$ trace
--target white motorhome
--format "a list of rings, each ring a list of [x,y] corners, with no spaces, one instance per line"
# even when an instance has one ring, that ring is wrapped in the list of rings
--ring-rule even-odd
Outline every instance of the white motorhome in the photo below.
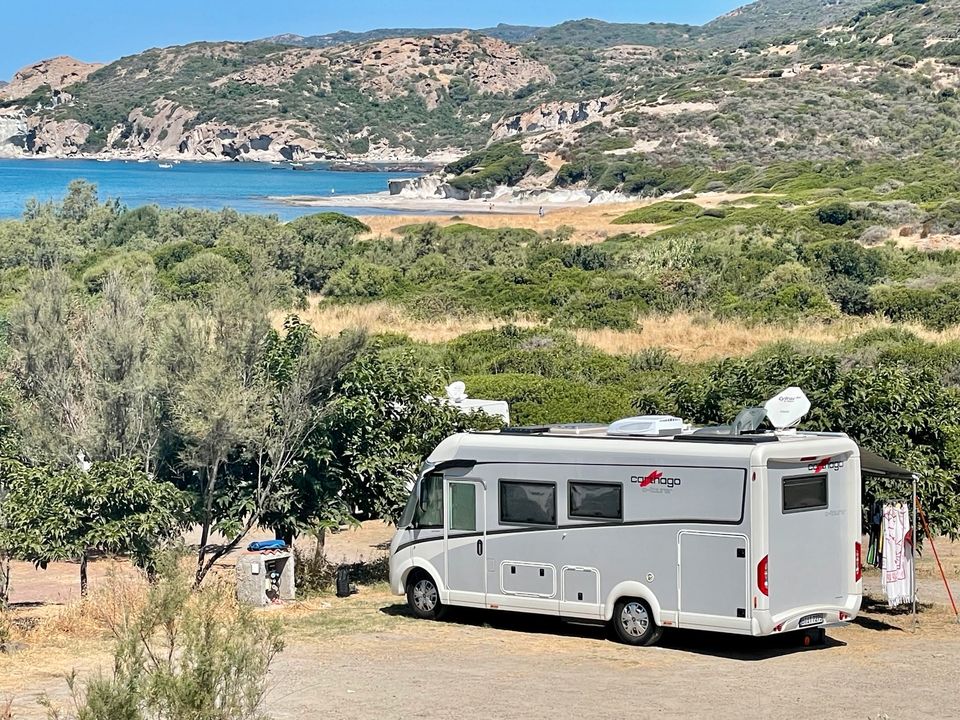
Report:
[[[643,646],[657,641],[663,628],[689,628],[759,636],[805,629],[822,634],[822,628],[854,619],[861,604],[860,535],[861,476],[859,447],[845,434],[804,432],[789,429],[810,406],[800,392],[790,388],[758,412],[746,411],[732,427],[690,429],[678,419],[659,416],[629,419],[612,425],[570,425],[458,434],[443,441],[425,462],[391,546],[390,573],[393,593],[406,595],[413,614],[433,619],[448,605],[549,614],[580,621],[608,622],[620,641]],[[779,430],[760,432],[755,428],[766,415]]]

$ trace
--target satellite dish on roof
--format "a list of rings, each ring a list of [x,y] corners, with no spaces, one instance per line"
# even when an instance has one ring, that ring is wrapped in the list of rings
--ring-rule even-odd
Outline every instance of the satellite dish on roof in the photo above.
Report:
[[[796,426],[809,411],[811,407],[810,401],[801,389],[797,387],[788,387],[766,402],[764,407],[771,422],[778,431]]]
[[[455,403],[460,402],[467,398],[465,382],[460,381],[456,381],[447,386],[446,390],[448,399]]]

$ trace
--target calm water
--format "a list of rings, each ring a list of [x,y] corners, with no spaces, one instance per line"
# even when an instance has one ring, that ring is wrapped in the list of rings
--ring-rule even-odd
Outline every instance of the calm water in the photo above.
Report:
[[[48,200],[63,198],[68,182],[79,177],[97,184],[101,199],[117,198],[129,208],[153,203],[163,207],[191,207],[217,210],[228,207],[247,213],[273,213],[286,220],[321,210],[316,208],[295,207],[269,200],[267,196],[306,195],[346,195],[387,191],[387,179],[413,177],[411,173],[375,172],[336,172],[319,169],[295,171],[286,165],[276,166],[264,163],[208,163],[184,162],[162,170],[157,162],[144,163],[117,161],[23,159],[19,160],[0,160],[0,217],[18,217],[28,199]],[[381,210],[323,207],[353,214],[386,214]]]

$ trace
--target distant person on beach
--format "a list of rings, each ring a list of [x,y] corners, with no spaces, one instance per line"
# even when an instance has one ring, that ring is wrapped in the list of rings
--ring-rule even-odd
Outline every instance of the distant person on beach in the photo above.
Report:
[[[538,211],[539,219],[543,219],[545,214],[544,209],[541,205]]]

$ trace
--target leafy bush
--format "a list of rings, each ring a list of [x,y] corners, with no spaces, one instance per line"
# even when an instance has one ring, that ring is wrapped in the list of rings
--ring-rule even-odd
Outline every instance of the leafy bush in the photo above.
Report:
[[[89,293],[99,293],[110,275],[116,273],[126,278],[134,279],[154,275],[155,268],[152,258],[147,253],[139,251],[133,252],[126,251],[110,256],[84,272],[81,280]]]
[[[333,297],[360,299],[369,299],[382,297],[390,290],[397,280],[396,272],[391,268],[369,262],[358,258],[350,260],[339,270],[331,276],[324,289],[325,293]]]
[[[77,705],[77,716],[86,720],[146,720],[150,718],[169,718],[173,720],[248,720],[265,717],[262,710],[270,664],[284,647],[279,622],[261,619],[250,608],[239,605],[226,585],[191,594],[189,581],[170,561],[166,563],[159,581],[149,587],[144,604],[107,619],[116,641],[112,676],[94,677],[81,689],[73,675],[68,681]],[[61,716],[49,700],[44,701],[54,718]]]
[[[318,236],[325,237],[324,230],[332,228],[342,230],[354,235],[370,232],[370,227],[361,221],[354,217],[335,212],[321,212],[297,218],[289,223],[289,228],[305,243],[315,242]]]
[[[208,298],[215,288],[221,285],[235,282],[241,277],[240,272],[235,264],[218,253],[206,251],[191,256],[171,269],[167,276],[169,287],[176,298]]]
[[[853,208],[848,203],[838,202],[819,207],[816,213],[818,219],[821,223],[840,226],[844,225],[853,219],[855,215]]]
[[[702,211],[699,205],[687,202],[660,202],[649,206],[633,211],[614,220],[613,224],[660,224],[675,223],[687,218],[697,217]]]
[[[491,376],[467,376],[463,378],[472,394],[478,397],[496,398],[508,401],[511,408],[511,421],[517,425],[530,425],[575,422],[607,422],[632,415],[631,393],[626,389],[614,386],[600,386],[560,379],[548,379],[536,375],[514,374],[502,374]]]
[[[455,175],[448,183],[459,190],[470,193],[492,190],[498,186],[512,186],[521,180],[531,168],[535,158],[524,154],[518,143],[506,143],[492,146],[482,151],[474,153],[446,166],[445,171]]]

